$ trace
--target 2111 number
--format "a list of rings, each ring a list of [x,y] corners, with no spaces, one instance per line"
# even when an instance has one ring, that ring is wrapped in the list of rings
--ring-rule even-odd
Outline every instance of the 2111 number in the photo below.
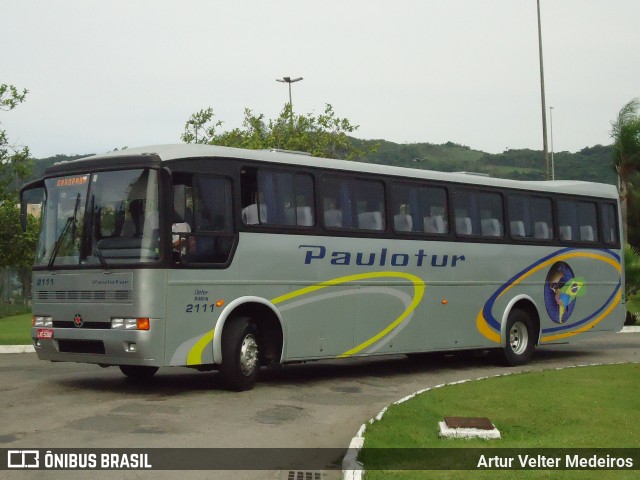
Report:
[[[207,304],[204,303],[200,304],[188,304],[186,307],[185,312],[188,313],[198,313],[203,312],[201,313],[213,312],[215,307],[215,304]]]

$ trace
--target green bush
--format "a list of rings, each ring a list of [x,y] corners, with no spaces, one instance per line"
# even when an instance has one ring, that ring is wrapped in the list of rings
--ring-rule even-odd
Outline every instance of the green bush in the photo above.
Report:
[[[25,314],[31,312],[31,307],[22,303],[18,304],[12,304],[0,303],[0,318],[17,315]]]
[[[635,248],[627,244],[624,251],[625,271],[625,294],[627,313],[626,325],[631,325],[636,323],[638,315],[640,315],[640,252]]]

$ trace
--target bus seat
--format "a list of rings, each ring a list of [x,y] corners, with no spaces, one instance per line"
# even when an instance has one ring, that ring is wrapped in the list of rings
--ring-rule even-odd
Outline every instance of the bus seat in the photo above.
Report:
[[[560,226],[559,229],[560,239],[564,241],[568,241],[572,240],[572,235],[571,226]]]
[[[295,212],[294,214],[294,209],[293,207],[291,208],[285,208],[284,210],[285,222],[286,225],[295,225],[297,224],[296,219]]]
[[[412,231],[412,216],[405,214],[398,214],[394,216],[394,227],[396,231],[403,232],[408,232]]]
[[[502,237],[502,227],[498,219],[492,218],[487,219],[481,219],[481,228],[483,236],[498,237]]]
[[[511,235],[514,236],[525,237],[525,231],[524,222],[522,221],[511,221],[510,223]]]
[[[614,228],[610,228],[609,230],[605,232],[606,237],[605,240],[606,243],[615,243],[616,241],[616,235],[615,230]]]
[[[313,217],[311,207],[307,206],[301,207],[296,207],[296,211],[297,225],[304,226],[313,226]]]
[[[424,224],[424,229],[425,233],[437,233],[439,234],[446,233],[446,228],[444,220],[441,215],[434,215],[430,216],[426,216],[423,218]]]
[[[537,239],[550,239],[550,233],[549,228],[546,222],[536,222],[534,226],[534,237]]]
[[[472,225],[470,217],[456,217],[456,233],[464,235],[471,235],[473,232]]]
[[[365,212],[358,214],[358,228],[362,229],[371,230],[383,230],[383,223],[382,216],[381,212],[375,211]]]
[[[249,225],[253,225],[267,222],[267,212],[266,205],[262,204],[260,206],[260,215],[258,216],[258,204],[250,204],[242,210],[242,219],[245,224]]]
[[[595,241],[594,230],[593,232],[593,227],[589,225],[585,225],[580,227],[580,239],[583,241],[588,241],[592,242]]]
[[[325,210],[324,215],[324,222],[326,226],[331,227],[342,227],[342,211],[337,209],[328,209],[330,210]]]

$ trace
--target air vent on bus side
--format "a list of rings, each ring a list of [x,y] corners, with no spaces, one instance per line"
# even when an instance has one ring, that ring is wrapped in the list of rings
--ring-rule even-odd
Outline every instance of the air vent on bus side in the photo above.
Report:
[[[83,303],[101,303],[105,302],[112,303],[132,303],[133,295],[131,290],[63,290],[51,291],[37,290],[34,294],[34,300],[56,303],[76,302]]]

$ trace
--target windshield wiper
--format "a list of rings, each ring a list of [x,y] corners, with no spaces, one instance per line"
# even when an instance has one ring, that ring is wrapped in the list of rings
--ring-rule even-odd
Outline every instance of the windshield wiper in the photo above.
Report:
[[[54,246],[51,257],[48,263],[48,268],[52,267],[54,263],[63,240],[70,227],[72,227],[72,240],[75,235],[76,229],[76,218],[80,203],[81,194],[79,192],[77,195],[75,204],[72,216],[68,217],[63,229]]]
[[[105,258],[100,249],[97,245],[94,248],[94,255],[97,256],[104,270],[108,270],[108,265]]]

